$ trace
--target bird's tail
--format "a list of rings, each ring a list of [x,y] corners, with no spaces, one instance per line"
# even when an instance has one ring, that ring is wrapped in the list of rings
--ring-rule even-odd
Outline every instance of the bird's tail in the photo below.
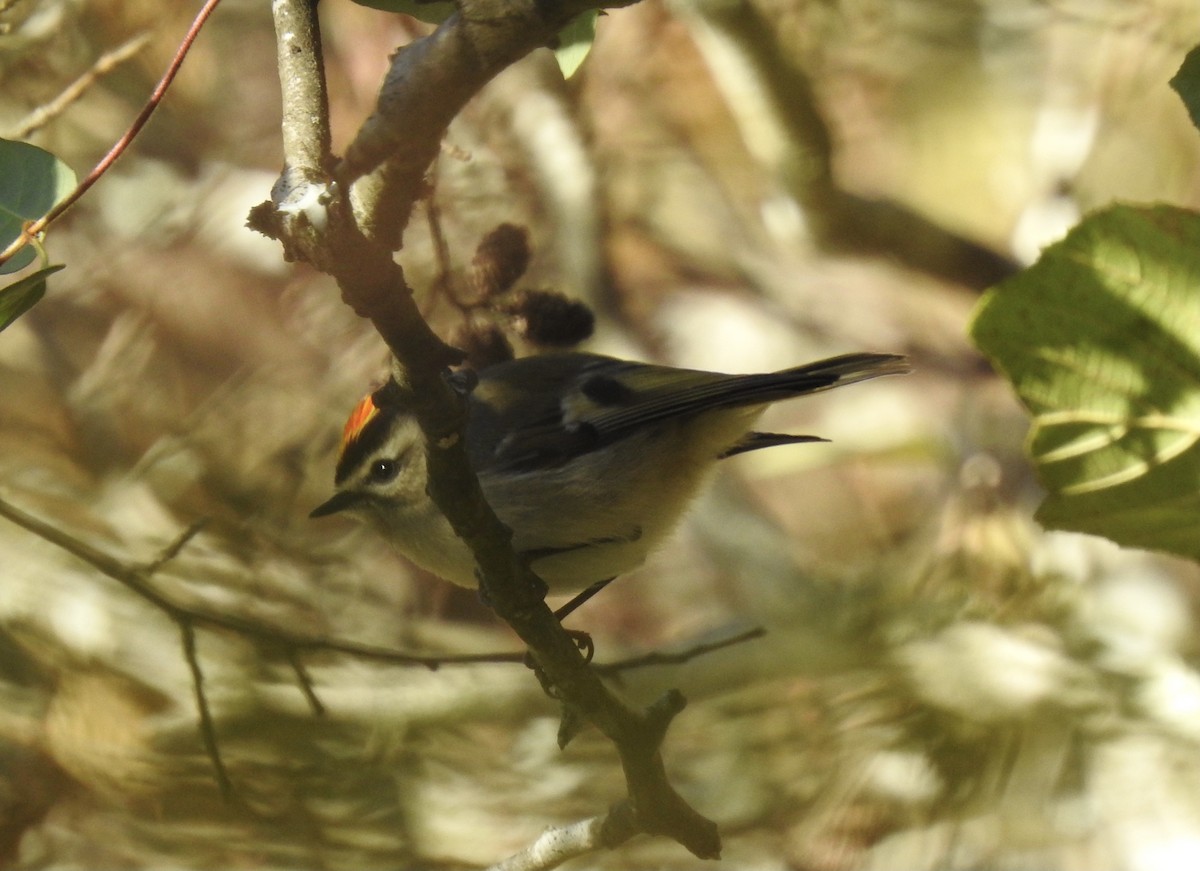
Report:
[[[713,405],[748,405],[768,403],[855,383],[881,376],[908,373],[912,369],[904,356],[895,354],[855,353],[830,358],[769,374],[732,376],[721,385],[715,385],[714,394],[723,393],[725,401],[716,400]]]
[[[804,393],[846,385],[885,375],[910,373],[911,367],[905,356],[896,354],[864,353],[853,353],[830,358],[774,373],[784,384],[794,383],[794,392]]]

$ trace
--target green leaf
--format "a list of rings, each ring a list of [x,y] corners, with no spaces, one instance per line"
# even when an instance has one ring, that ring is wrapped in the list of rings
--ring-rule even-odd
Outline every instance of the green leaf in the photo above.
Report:
[[[46,289],[46,280],[48,276],[64,268],[61,264],[44,268],[23,278],[0,290],[0,332],[5,329],[37,303],[44,296]]]
[[[24,222],[41,218],[75,188],[76,180],[74,172],[49,152],[26,143],[0,139],[0,250],[5,249],[20,236]],[[30,264],[36,255],[34,249],[27,247],[0,267],[0,273],[14,272]]]
[[[1170,85],[1179,95],[1187,108],[1194,125],[1200,128],[1200,45],[1188,52],[1179,70],[1170,81]]]
[[[414,0],[354,0],[357,4],[383,11],[406,14],[423,22],[434,24],[440,24],[454,12],[456,7],[452,2],[434,2]]]
[[[572,76],[583,62],[590,50],[595,37],[595,24],[599,13],[595,10],[583,13],[572,20],[559,34],[559,44],[555,51],[556,58],[564,77],[568,79]]]
[[[1063,241],[1047,249],[1033,267],[990,290],[981,301],[971,328],[974,341],[1013,385],[1033,417],[1027,448],[1048,493],[1036,516],[1047,527],[1101,534],[1119,543],[1200,558],[1200,215],[1179,208],[1115,206],[1088,217]]]

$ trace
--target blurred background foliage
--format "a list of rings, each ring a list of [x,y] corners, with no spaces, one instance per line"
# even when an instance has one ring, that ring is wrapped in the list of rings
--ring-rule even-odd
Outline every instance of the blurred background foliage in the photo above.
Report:
[[[708,369],[763,370],[856,349],[909,353],[918,372],[773,409],[768,428],[818,433],[834,441],[730,460],[669,547],[572,618],[596,636],[600,658],[685,646],[752,623],[767,627],[767,638],[686,663],[627,674],[620,687],[638,701],[676,685],[692,700],[664,747],[674,781],[725,833],[725,866],[784,869],[1193,868],[1200,858],[1200,682],[1195,667],[1196,566],[1039,529],[1029,519],[1040,495],[1021,450],[1027,417],[965,339],[977,293],[1061,235],[1085,211],[1122,198],[1197,206],[1200,140],[1167,82],[1200,34],[1200,8],[1188,0],[649,0],[601,17],[591,56],[567,84],[543,50],[500,75],[454,122],[400,256],[430,318],[446,336],[461,326],[446,291],[467,286],[476,244],[503,221],[527,227],[535,254],[520,287],[557,289],[590,302],[599,318],[594,350]],[[268,4],[225,0],[138,145],[49,237],[59,272],[43,302],[0,337],[0,495],[132,564],[149,562],[199,517],[210,523],[155,579],[183,601],[323,635],[436,653],[513,649],[515,642],[472,595],[409,568],[372,534],[348,521],[310,522],[306,513],[328,495],[341,421],[387,367],[383,344],[339,301],[336,287],[242,227],[280,170],[278,87]],[[21,867],[459,868],[485,865],[523,846],[546,826],[597,813],[622,794],[613,754],[592,732],[556,750],[557,712],[521,667],[494,665],[426,672],[320,654],[307,663],[328,715],[314,718],[280,653],[227,634],[200,632],[198,648],[238,804],[221,801],[198,734],[190,679],[173,623],[85,565],[9,523],[0,523],[0,864]],[[129,122],[170,57],[194,9],[144,0],[21,0],[0,11],[0,133],[18,132],[85,172]],[[339,0],[321,3],[336,147],[343,148],[371,107],[390,53],[426,26]],[[114,48],[146,32],[147,44],[36,131],[23,121]],[[674,843],[644,838],[572,868],[692,868],[700,864]]]

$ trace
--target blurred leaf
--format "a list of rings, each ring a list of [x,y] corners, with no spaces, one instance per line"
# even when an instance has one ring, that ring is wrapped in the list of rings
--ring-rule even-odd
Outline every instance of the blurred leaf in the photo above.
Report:
[[[417,0],[354,0],[357,4],[383,11],[406,14],[423,22],[434,24],[440,24],[456,10],[453,2],[417,2]]]
[[[76,184],[75,174],[69,167],[49,152],[26,143],[0,139],[0,250],[7,248],[13,241],[19,238],[25,222],[43,217],[57,203],[73,190]],[[0,273],[14,272],[30,264],[36,255],[36,251],[28,246],[0,267]]]
[[[61,264],[44,268],[0,289],[0,332],[5,329],[37,303],[44,296],[46,289],[46,280],[48,276],[64,268]]]
[[[1200,216],[1180,208],[1115,206],[1088,217],[1063,241],[1047,249],[1033,267],[988,291],[978,307],[971,332],[976,343],[1008,378],[1034,417],[1027,447],[1048,494],[1036,516],[1045,526],[1101,534],[1121,543],[1200,558],[1200,228]]]
[[[595,37],[595,25],[598,15],[598,11],[590,11],[577,16],[559,33],[559,44],[555,51],[556,58],[564,77],[568,79],[574,74],[586,57],[590,50]]]
[[[1188,52],[1179,70],[1170,81],[1170,85],[1179,95],[1187,108],[1194,125],[1200,128],[1200,45]]]

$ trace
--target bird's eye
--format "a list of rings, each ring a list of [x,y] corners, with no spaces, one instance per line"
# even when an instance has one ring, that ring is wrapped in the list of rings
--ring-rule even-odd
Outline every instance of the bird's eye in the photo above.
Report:
[[[395,460],[387,459],[374,461],[371,466],[369,472],[369,477],[372,482],[377,483],[387,483],[395,478],[399,470],[399,465]]]

